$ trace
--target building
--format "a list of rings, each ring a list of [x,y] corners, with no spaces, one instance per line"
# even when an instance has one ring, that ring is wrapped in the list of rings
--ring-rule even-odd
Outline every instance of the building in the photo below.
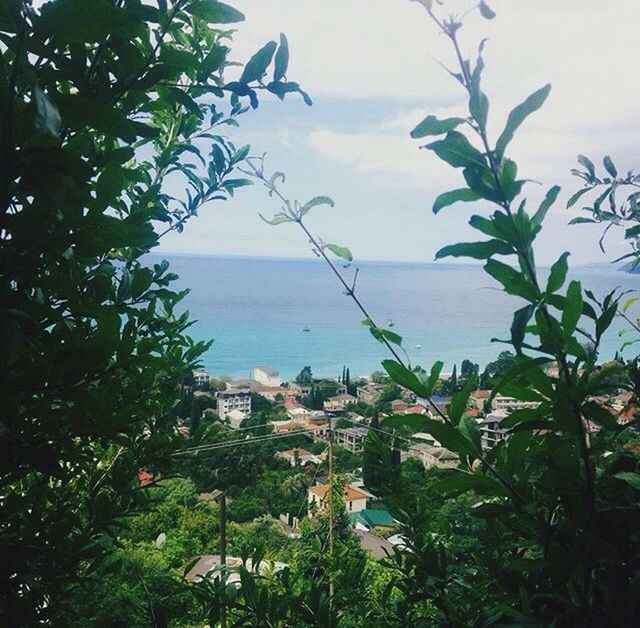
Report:
[[[412,444],[407,451],[408,455],[420,461],[426,469],[434,468],[454,468],[458,466],[459,458],[456,454],[440,446],[436,443],[432,444],[427,442]]]
[[[350,521],[355,528],[365,531],[369,531],[374,529],[383,533],[392,531],[396,524],[390,513],[385,509],[367,509],[356,512],[352,512],[349,516]]]
[[[513,398],[500,395],[495,395],[492,405],[492,408],[496,410],[501,410],[510,411],[520,409],[538,408],[540,402],[530,401],[524,401]]]
[[[367,501],[374,496],[362,488],[357,487],[351,484],[344,484],[343,489],[343,497],[347,513],[355,512],[359,512],[367,508]],[[326,505],[326,498],[329,486],[319,484],[308,488],[308,505],[310,511],[322,508]]]
[[[225,580],[228,585],[233,585],[240,588],[241,582],[241,578],[239,568],[244,567],[249,571],[254,571],[262,575],[267,575],[281,570],[288,566],[287,564],[275,561],[274,562],[263,560],[259,562],[255,570],[251,558],[245,559],[233,556],[226,556],[225,563],[226,567],[223,573],[221,565],[222,563],[220,555],[200,555],[196,561],[191,561],[191,567],[184,577],[189,581],[194,582],[202,581],[207,578],[219,577],[224,573]]]
[[[486,450],[491,448],[496,444],[506,438],[508,431],[501,427],[502,420],[508,416],[508,412],[503,409],[498,409],[486,415],[482,420],[480,427],[482,448]]]
[[[392,413],[400,413],[406,411],[409,406],[407,402],[401,399],[396,399],[391,401],[391,409]]]
[[[470,394],[469,401],[469,406],[474,407],[478,410],[482,411],[486,402],[488,401],[491,395],[491,390],[483,389],[477,389]]]
[[[268,366],[255,366],[251,372],[251,379],[267,387],[279,387],[281,384],[281,379],[279,373],[274,369]]]
[[[357,399],[353,396],[348,394],[342,394],[331,397],[324,401],[323,406],[324,412],[341,412],[345,410],[347,406],[351,404],[356,403]]]
[[[225,419],[228,413],[233,410],[237,410],[247,415],[251,412],[251,396],[250,391],[231,388],[216,393],[218,415],[221,419]]]
[[[293,421],[303,421],[310,416],[310,411],[303,405],[294,399],[292,398],[286,398],[284,401],[284,405],[286,413],[289,419]]]
[[[305,397],[309,395],[312,389],[312,384],[300,384],[296,382],[290,382],[288,386],[290,392],[295,396]]]
[[[304,466],[310,463],[318,465],[321,461],[321,458],[302,448],[293,449],[277,452],[276,456],[284,459],[288,461],[292,467],[299,466]]]
[[[357,387],[356,391],[357,401],[370,405],[374,404],[380,396],[384,388],[384,386],[377,384],[369,384]]]
[[[361,452],[368,432],[367,428],[361,427],[350,427],[346,428],[338,428],[334,430],[335,442],[342,447],[353,453]]]
[[[233,409],[226,413],[226,420],[228,420],[230,428],[236,429],[240,428],[243,421],[247,418],[247,414],[237,409]]]
[[[202,369],[198,369],[193,372],[194,383],[196,387],[208,387],[210,384],[210,375],[206,370]]]

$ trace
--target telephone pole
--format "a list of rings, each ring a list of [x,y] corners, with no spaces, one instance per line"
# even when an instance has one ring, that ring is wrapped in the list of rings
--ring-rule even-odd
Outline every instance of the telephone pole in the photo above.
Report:
[[[220,531],[219,545],[220,557],[220,562],[222,570],[222,586],[224,591],[226,592],[226,581],[227,575],[225,567],[226,565],[226,496],[224,492],[222,492],[219,497],[219,509]],[[224,597],[225,593],[222,599],[220,611],[220,624],[221,628],[226,628],[226,606]]]
[[[329,422],[328,466],[329,480],[328,497],[329,519],[328,541],[329,551],[329,597],[330,623],[333,605],[334,585],[333,578],[334,556],[334,540],[333,536],[334,520],[333,497],[334,483],[333,460],[333,427],[330,417]]]

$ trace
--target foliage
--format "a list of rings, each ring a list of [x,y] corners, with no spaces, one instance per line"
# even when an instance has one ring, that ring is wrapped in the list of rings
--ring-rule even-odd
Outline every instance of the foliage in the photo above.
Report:
[[[377,496],[384,496],[392,494],[398,489],[397,482],[400,476],[400,452],[393,440],[393,436],[382,433],[377,415],[373,415],[363,449],[362,477],[365,485],[370,492]]]
[[[309,385],[313,383],[313,376],[311,368],[309,365],[303,367],[299,374],[295,377],[295,382],[301,385]]]
[[[296,91],[309,100],[296,83],[286,80],[288,49],[285,37],[252,56],[238,81],[226,82],[223,72],[231,63],[229,25],[244,19],[242,14],[225,4],[208,0],[160,0],[144,4],[138,0],[56,0],[45,4],[10,0],[0,6],[0,163],[0,293],[2,297],[2,392],[4,411],[0,429],[0,500],[1,504],[0,623],[11,626],[53,621],[73,581],[95,572],[98,563],[111,549],[123,516],[145,503],[145,492],[137,487],[136,472],[142,467],[159,468],[177,443],[174,411],[178,387],[208,345],[188,338],[189,316],[175,313],[185,293],[172,290],[173,275],[165,262],[149,266],[143,255],[213,202],[226,200],[250,181],[236,176],[237,167],[248,154],[249,146],[235,147],[220,131],[257,103],[260,90],[280,97]]]
[[[457,381],[446,413],[431,400],[443,365],[437,361],[428,373],[411,369],[402,357],[402,337],[376,325],[355,291],[355,282],[343,277],[320,239],[312,235],[304,221],[306,205],[287,200],[265,176],[260,163],[252,173],[287,205],[272,223],[291,222],[299,226],[363,314],[366,325],[394,358],[382,362],[393,382],[428,400],[436,418],[420,415],[386,417],[381,427],[391,429],[403,425],[427,432],[460,458],[460,468],[446,472],[428,483],[429,491],[449,501],[468,493],[464,499],[443,502],[439,509],[447,515],[443,522],[432,517],[433,500],[421,493],[416,498],[400,486],[392,500],[405,542],[388,565],[396,571],[389,584],[396,594],[384,620],[391,625],[553,625],[557,626],[634,625],[640,622],[637,588],[640,577],[640,538],[636,532],[640,517],[640,462],[637,450],[627,449],[627,434],[637,437],[638,419],[624,425],[602,400],[628,389],[637,403],[637,364],[598,364],[601,342],[619,309],[618,292],[597,296],[569,276],[568,251],[560,255],[542,282],[533,256],[537,237],[561,189],[551,186],[540,204],[530,211],[522,194],[526,180],[519,177],[517,165],[509,155],[510,142],[529,116],[542,107],[551,90],[549,84],[536,90],[510,112],[495,142],[488,134],[489,100],[482,87],[484,40],[473,58],[466,58],[458,38],[464,22],[456,15],[442,17],[435,1],[417,0],[442,35],[450,42],[456,67],[447,71],[461,87],[468,103],[467,116],[443,119],[428,114],[410,133],[415,139],[429,138],[423,147],[462,174],[463,187],[439,195],[432,206],[436,214],[458,202],[483,201],[479,207],[493,206],[493,211],[473,214],[468,224],[485,238],[478,241],[448,245],[437,252],[436,258],[459,257],[483,260],[485,272],[506,292],[521,300],[505,339],[496,340],[511,347],[480,378],[492,391],[538,405],[512,411],[502,423],[508,437],[487,451],[482,448],[479,425],[464,413],[470,394],[477,385],[475,369],[469,369],[462,387]],[[588,187],[605,186],[601,202],[611,197],[620,183],[610,158],[604,161],[610,180],[597,179],[585,158]],[[606,214],[594,203],[594,218],[613,223],[635,218],[635,195],[620,210]],[[496,15],[484,1],[476,6],[482,18],[491,19]],[[466,521],[463,530],[445,524],[456,518]]]

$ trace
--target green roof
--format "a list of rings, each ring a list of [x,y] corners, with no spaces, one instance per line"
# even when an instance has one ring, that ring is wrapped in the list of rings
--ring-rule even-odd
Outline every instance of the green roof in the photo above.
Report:
[[[394,525],[394,520],[388,511],[384,509],[365,509],[358,512],[350,513],[349,517],[352,523],[356,523],[359,522],[364,524],[369,527],[382,526],[387,526],[389,527]]]

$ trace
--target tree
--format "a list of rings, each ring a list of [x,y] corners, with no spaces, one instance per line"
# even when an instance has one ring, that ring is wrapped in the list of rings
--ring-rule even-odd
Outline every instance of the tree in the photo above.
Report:
[[[299,374],[295,378],[296,383],[303,385],[311,385],[313,382],[313,376],[311,368],[309,365],[303,367]]]
[[[466,380],[468,378],[474,376],[478,377],[479,369],[479,365],[474,363],[467,359],[464,359],[461,364],[461,368],[460,373],[462,378]]]
[[[188,315],[175,312],[185,293],[170,289],[175,277],[166,261],[150,266],[144,256],[169,232],[182,230],[186,222],[214,202],[226,200],[249,181],[235,174],[250,149],[227,141],[222,130],[259,103],[256,88],[282,97],[299,86],[285,80],[288,56],[286,38],[268,43],[248,61],[238,81],[226,82],[223,71],[231,62],[228,26],[244,19],[242,14],[226,4],[204,0],[161,0],[143,4],[137,0],[60,0],[43,3],[5,1],[0,8],[0,154],[0,285],[3,337],[0,383],[5,411],[0,428],[0,492],[2,503],[0,570],[0,623],[7,625],[53,623],[72,583],[95,572],[96,565],[110,550],[122,517],[144,504],[146,493],[136,485],[138,468],[159,469],[180,440],[174,429],[179,387],[209,345],[187,337]]]
[[[393,440],[393,436],[382,433],[377,413],[371,419],[370,428],[364,443],[362,458],[362,473],[363,481],[368,490],[378,496],[384,496],[393,492],[400,475],[400,460],[399,451]]]

